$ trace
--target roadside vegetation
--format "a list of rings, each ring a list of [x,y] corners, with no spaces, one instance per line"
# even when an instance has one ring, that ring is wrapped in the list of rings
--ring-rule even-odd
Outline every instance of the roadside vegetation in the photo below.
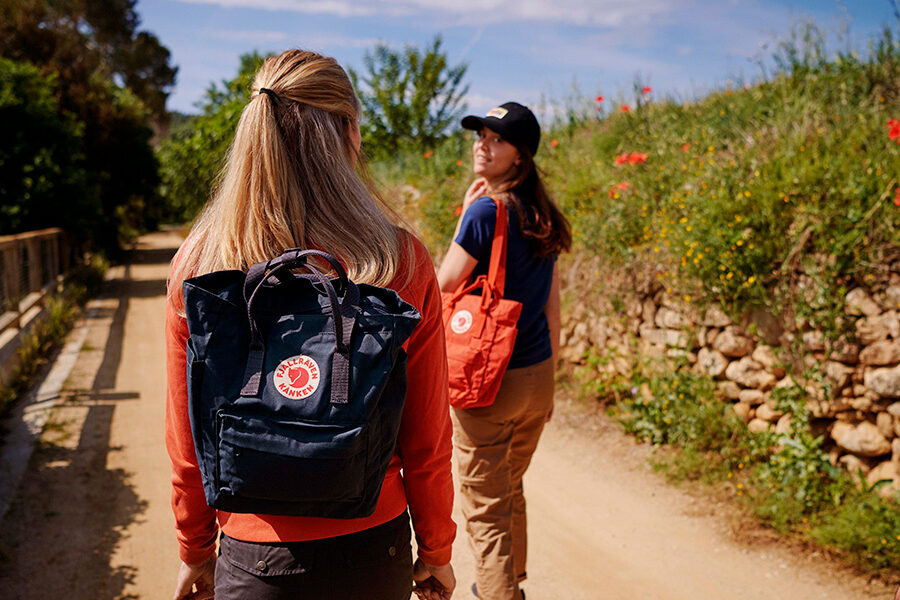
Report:
[[[59,292],[49,295],[45,301],[46,316],[40,319],[28,333],[23,335],[21,345],[17,352],[15,367],[9,379],[8,385],[0,385],[0,418],[6,415],[17,399],[21,398],[34,384],[36,374],[44,366],[63,340],[75,322],[83,313],[83,308],[87,301],[98,294],[109,266],[108,261],[99,254],[73,269],[66,275]],[[4,434],[0,430],[0,438]]]
[[[159,167],[153,148],[154,141],[166,135],[170,121],[165,104],[178,69],[170,64],[170,53],[153,33],[141,29],[135,0],[1,0],[0,5],[0,147],[0,236],[57,227],[65,230],[65,245],[81,265],[68,273],[63,291],[46,299],[45,317],[23,336],[18,358],[18,369],[8,387],[0,388],[0,416],[30,387],[34,374],[74,321],[88,295],[97,292],[108,259],[116,260],[138,234],[156,228],[166,213],[158,195]],[[18,257],[4,266],[22,271],[0,275],[0,306],[7,307],[21,300],[5,283],[12,277],[27,278],[27,260],[38,260],[34,256]],[[11,259],[14,251],[4,252]]]
[[[65,229],[72,245],[80,251],[103,252],[114,258],[137,233],[157,227],[160,217],[157,192],[158,167],[151,144],[153,137],[163,135],[169,123],[165,103],[177,69],[170,65],[170,53],[152,33],[140,29],[140,19],[133,0],[20,0],[0,2],[0,129],[5,133],[0,138],[0,236],[57,226]]]
[[[716,394],[713,381],[688,370],[647,362],[634,372],[632,379],[606,383],[602,396],[608,400],[619,396],[608,405],[608,414],[620,421],[626,431],[639,439],[672,450],[658,454],[653,465],[674,481],[698,481],[731,495],[735,501],[777,532],[818,544],[841,556],[860,570],[890,578],[896,575],[900,552],[900,510],[896,500],[885,499],[877,491],[889,481],[885,480],[869,486],[863,473],[849,474],[832,464],[805,406],[805,392],[798,386],[780,389],[773,394],[779,410],[792,415],[791,432],[780,434],[772,432],[753,433]]]

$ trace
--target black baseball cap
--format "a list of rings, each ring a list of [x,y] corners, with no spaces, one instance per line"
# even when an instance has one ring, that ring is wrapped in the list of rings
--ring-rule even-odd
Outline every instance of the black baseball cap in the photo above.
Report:
[[[515,102],[508,102],[490,110],[484,117],[472,116],[467,116],[462,119],[461,123],[464,128],[477,131],[485,127],[497,133],[512,144],[524,146],[529,149],[532,155],[536,154],[539,144],[541,132],[537,119],[531,110],[524,106]]]

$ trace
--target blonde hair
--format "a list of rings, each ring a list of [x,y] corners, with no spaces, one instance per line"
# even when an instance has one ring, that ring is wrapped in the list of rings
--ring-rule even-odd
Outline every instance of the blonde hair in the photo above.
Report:
[[[359,120],[360,105],[347,74],[333,58],[302,50],[290,50],[264,61],[252,85],[252,98],[243,111],[219,182],[174,262],[169,295],[181,299],[181,282],[186,278],[223,269],[247,269],[254,264],[277,256],[290,247],[317,248],[333,254],[343,263],[352,281],[385,286],[397,277],[412,277],[412,265],[400,273],[400,257],[405,245],[409,257],[411,239],[386,214],[395,215],[379,197],[349,134]]]

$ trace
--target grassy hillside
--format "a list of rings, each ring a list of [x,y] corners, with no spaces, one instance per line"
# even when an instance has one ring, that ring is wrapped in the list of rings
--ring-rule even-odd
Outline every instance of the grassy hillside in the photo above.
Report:
[[[872,42],[869,56],[843,53],[827,59],[820,35],[809,25],[799,42],[785,42],[775,59],[776,75],[757,85],[719,91],[693,103],[680,103],[639,93],[631,104],[604,108],[599,117],[572,114],[567,122],[546,131],[537,157],[555,197],[573,224],[578,252],[600,255],[612,267],[638,263],[657,264],[661,282],[669,288],[693,292],[697,300],[717,302],[732,311],[762,305],[777,311],[792,298],[793,273],[800,269],[821,285],[815,297],[798,299],[798,309],[814,320],[825,320],[843,298],[842,287],[879,278],[884,262],[897,257],[900,217],[900,148],[889,124],[900,117],[900,48],[889,30]],[[421,220],[423,234],[433,251],[440,253],[449,241],[464,190],[471,179],[470,140],[460,135],[427,156],[405,156],[373,168],[380,180],[395,187],[409,183],[423,194],[410,217]]]

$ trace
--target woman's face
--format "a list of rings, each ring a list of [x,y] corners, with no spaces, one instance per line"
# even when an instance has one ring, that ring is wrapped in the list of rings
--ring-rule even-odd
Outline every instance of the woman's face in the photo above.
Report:
[[[473,147],[473,169],[476,174],[485,178],[491,186],[495,186],[511,177],[520,161],[519,152],[515,146],[505,140],[498,134],[484,126],[477,134]]]

